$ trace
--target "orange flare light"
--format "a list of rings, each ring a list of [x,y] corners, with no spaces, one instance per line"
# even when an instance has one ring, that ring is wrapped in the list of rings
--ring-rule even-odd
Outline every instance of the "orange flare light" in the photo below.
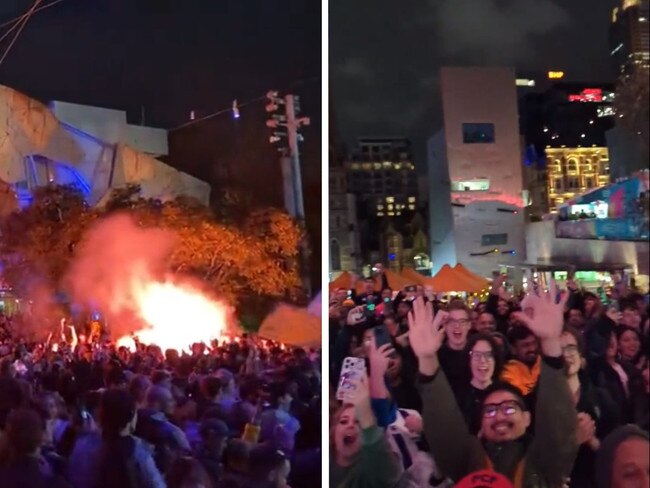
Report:
[[[226,329],[229,312],[228,306],[212,299],[190,285],[182,285],[169,282],[145,282],[132,287],[136,315],[145,325],[131,335],[126,335],[119,338],[117,342],[118,347],[124,346],[135,351],[135,345],[132,335],[136,336],[142,344],[155,344],[163,350],[170,349],[189,351],[192,344],[197,343],[209,344],[213,339],[219,339]]]

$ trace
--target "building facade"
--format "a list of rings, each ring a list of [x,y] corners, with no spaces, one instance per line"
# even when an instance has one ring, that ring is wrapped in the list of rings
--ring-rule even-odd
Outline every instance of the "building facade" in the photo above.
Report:
[[[610,179],[608,147],[592,147],[572,148],[560,147],[560,148],[546,148],[546,163],[545,168],[547,188],[547,212],[556,213],[558,206],[570,199],[585,192],[608,185]]]
[[[359,204],[364,207],[364,213],[381,217],[399,217],[408,211],[414,212],[417,207],[418,183],[409,139],[401,138],[363,138],[358,140],[357,146],[346,162],[346,168],[348,172],[350,192],[356,196]]]
[[[649,30],[650,14],[650,0],[621,0],[619,5],[613,9],[610,28],[610,42],[611,54],[614,65],[620,75],[626,75],[639,68],[647,70],[650,66],[650,34]]]
[[[512,265],[523,257],[525,250],[523,208],[526,197],[524,192],[519,131],[515,70],[507,68],[442,68],[441,81],[444,129],[430,139],[428,144],[429,186],[429,237],[433,274],[443,265],[460,262],[476,273],[487,276],[498,267]]]

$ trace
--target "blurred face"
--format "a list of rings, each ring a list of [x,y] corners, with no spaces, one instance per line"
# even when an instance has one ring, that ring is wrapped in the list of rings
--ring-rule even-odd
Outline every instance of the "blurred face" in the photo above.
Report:
[[[367,294],[372,294],[374,291],[374,281],[372,280],[368,280],[364,281],[364,293]]]
[[[641,344],[638,337],[636,333],[628,330],[621,335],[619,339],[618,346],[619,351],[622,357],[627,360],[632,360],[638,353],[641,347]]]
[[[293,398],[289,393],[287,393],[284,395],[279,399],[278,406],[279,409],[287,411],[290,409]]]
[[[488,396],[485,400],[483,406],[482,429],[483,434],[486,439],[491,442],[503,442],[517,439],[523,435],[530,424],[530,413],[525,411],[517,398],[511,393],[507,391],[496,391]]]
[[[449,314],[449,316],[445,324],[445,327],[448,344],[452,349],[459,350],[464,348],[467,341],[467,337],[471,324],[469,316],[467,312],[463,310],[452,310]]]
[[[55,419],[58,415],[58,409],[56,399],[52,396],[48,395],[43,399],[41,404],[43,409],[46,411],[49,419]]]
[[[587,298],[584,302],[585,312],[588,316],[589,315],[594,311],[597,301],[595,299],[591,298]]]
[[[606,358],[611,361],[616,359],[618,351],[618,342],[616,336],[612,333],[610,337],[610,339],[606,352]]]
[[[647,440],[639,438],[630,438],[620,444],[616,450],[613,462],[611,488],[642,488],[649,486],[650,455],[649,444]]]
[[[400,302],[397,308],[397,314],[399,318],[405,318],[409,312],[410,308],[409,304],[402,302]]]
[[[568,324],[573,327],[578,328],[582,328],[585,322],[581,311],[576,309],[570,309],[568,317]]]
[[[504,316],[508,313],[509,309],[508,304],[505,300],[501,299],[499,299],[497,307],[497,311],[499,315]]]
[[[563,357],[565,364],[567,375],[572,376],[577,375],[581,368],[581,360],[576,339],[571,333],[564,333],[561,339],[562,345]]]
[[[517,359],[529,366],[532,366],[537,361],[539,347],[537,339],[535,336],[531,335],[524,339],[517,341],[514,346],[514,353]]]
[[[489,342],[485,341],[478,341],[473,347],[470,353],[470,366],[473,379],[481,383],[491,382],[494,373],[495,365],[495,359],[494,352]]]
[[[620,324],[628,326],[634,328],[638,330],[640,329],[641,321],[641,317],[638,310],[634,309],[625,309],[622,313]]]
[[[394,337],[398,334],[398,325],[394,319],[392,318],[386,318],[384,321],[384,325],[385,325],[390,335]]]
[[[495,319],[491,313],[487,313],[480,314],[476,323],[476,331],[486,333],[492,332],[496,330],[496,323]]]
[[[338,464],[346,466],[350,464],[361,448],[361,431],[355,416],[353,407],[348,407],[342,412],[338,421],[334,428],[334,440],[336,452],[336,460]]]

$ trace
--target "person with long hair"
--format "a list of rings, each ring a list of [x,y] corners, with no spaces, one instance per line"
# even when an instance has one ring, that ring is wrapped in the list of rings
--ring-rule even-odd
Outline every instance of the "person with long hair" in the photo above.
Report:
[[[369,386],[367,378],[363,377],[355,383],[355,389],[348,394],[345,402],[334,415],[330,431],[330,486],[338,488],[393,488],[399,485],[401,473],[397,461],[390,448],[383,431],[378,425],[371,406]]]

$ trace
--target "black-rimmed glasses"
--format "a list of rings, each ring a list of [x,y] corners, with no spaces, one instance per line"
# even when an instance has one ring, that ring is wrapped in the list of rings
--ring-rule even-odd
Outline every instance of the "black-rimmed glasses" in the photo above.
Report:
[[[497,404],[487,404],[483,406],[483,416],[487,418],[494,418],[499,410],[503,415],[510,416],[516,413],[516,412],[524,410],[523,406],[517,401],[513,400],[507,400]]]

